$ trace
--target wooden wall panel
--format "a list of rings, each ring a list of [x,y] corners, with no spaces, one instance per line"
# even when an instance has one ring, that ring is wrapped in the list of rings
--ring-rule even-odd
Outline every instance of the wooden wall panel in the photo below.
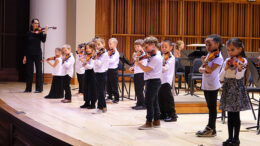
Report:
[[[159,40],[168,39],[175,41],[180,40],[178,39],[184,40],[185,44],[196,43],[203,43],[207,35],[214,33],[221,35],[225,43],[228,38],[235,37],[240,37],[245,44],[246,51],[257,51],[260,46],[260,0],[253,2],[249,2],[246,0],[169,0],[109,0],[105,2],[105,0],[97,0],[96,9],[100,11],[96,14],[96,22],[107,20],[110,21],[110,30],[102,30],[105,26],[97,24],[96,33],[97,35],[102,34],[107,37],[116,37],[119,41],[119,50],[125,54],[130,59],[133,51],[133,41],[138,38],[143,38],[150,35],[156,36]],[[105,16],[109,18],[102,17],[102,20],[98,20],[101,16]],[[100,10],[100,9],[108,8],[105,10]]]

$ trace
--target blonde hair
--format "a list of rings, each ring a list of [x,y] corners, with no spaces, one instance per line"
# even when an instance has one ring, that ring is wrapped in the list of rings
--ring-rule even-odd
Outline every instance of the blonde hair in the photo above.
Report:
[[[118,44],[118,40],[115,38],[111,38],[110,37],[109,42],[113,42],[117,44]]]
[[[137,39],[136,41],[135,39],[134,45],[138,45],[143,46],[144,42],[145,41],[141,39]]]
[[[65,48],[69,50],[71,50],[71,45],[67,44],[65,44],[61,47],[62,49]]]
[[[179,50],[180,46],[185,43],[181,40],[178,40],[175,44],[175,48]]]
[[[96,43],[102,43],[104,45],[105,44],[105,40],[102,38],[98,38],[97,40],[96,38]]]

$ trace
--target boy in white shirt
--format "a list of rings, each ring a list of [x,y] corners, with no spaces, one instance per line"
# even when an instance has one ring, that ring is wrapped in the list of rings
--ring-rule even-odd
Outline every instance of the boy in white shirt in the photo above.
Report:
[[[163,54],[163,63],[161,81],[161,86],[158,93],[159,104],[160,108],[161,114],[160,118],[166,122],[170,122],[177,121],[177,117],[176,113],[175,108],[174,98],[171,91],[173,82],[173,77],[175,70],[175,58],[171,52],[172,48],[173,48],[171,44],[172,42],[169,40],[163,40],[161,44],[161,50]]]
[[[147,111],[146,119],[146,123],[138,128],[140,130],[146,130],[154,128],[159,128],[160,126],[160,110],[158,102],[158,91],[160,87],[161,83],[160,79],[162,72],[162,58],[160,54],[160,51],[158,51],[158,39],[154,37],[149,37],[145,38],[144,43],[145,49],[149,56],[147,65],[145,67],[142,63],[142,61],[136,60],[135,62],[144,72],[144,80],[146,80],[146,87],[145,100]]]
[[[64,82],[65,97],[66,98],[60,101],[63,103],[70,103],[71,101],[71,97],[72,97],[71,93],[70,82],[73,75],[74,70],[74,66],[75,60],[73,54],[72,52],[71,54],[71,46],[66,44],[62,48],[63,53],[65,56],[63,58],[63,68],[65,73]]]
[[[134,82],[135,94],[137,98],[137,102],[136,105],[131,109],[139,110],[146,109],[144,100],[144,87],[145,83],[144,78],[144,71],[138,66],[134,64],[134,66],[128,69],[131,71],[134,71]],[[139,39],[134,42],[135,52],[133,54],[133,59],[136,60],[140,57],[146,54],[143,48],[144,42],[142,39]],[[142,60],[142,63],[145,67],[147,64],[147,59],[143,59],[145,60]]]
[[[105,98],[105,88],[107,80],[107,72],[109,64],[109,57],[107,52],[105,48],[104,49],[105,43],[104,39],[100,38],[99,37],[96,41],[96,48],[97,50],[96,54],[93,59],[94,59],[94,70],[96,78],[97,95],[98,103],[97,109],[92,113],[95,114],[99,114],[107,112],[107,110]]]
[[[109,95],[107,99],[109,100],[113,100],[113,103],[118,103],[119,101],[118,84],[118,71],[119,57],[120,57],[119,53],[117,49],[117,46],[118,42],[116,38],[110,38],[108,43],[110,48],[108,52],[109,58],[109,64],[107,74],[107,91],[108,95]],[[111,97],[114,96],[114,99]]]
[[[78,45],[78,47],[76,53],[75,69],[77,75],[77,79],[79,84],[79,88],[78,93],[80,94],[84,93],[84,77],[85,69],[80,60],[81,56],[82,57],[84,53],[85,44],[82,44]]]

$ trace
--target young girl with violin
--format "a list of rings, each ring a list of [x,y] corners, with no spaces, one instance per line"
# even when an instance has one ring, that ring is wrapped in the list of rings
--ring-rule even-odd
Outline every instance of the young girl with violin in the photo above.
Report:
[[[163,54],[163,63],[161,81],[161,86],[158,93],[159,104],[161,113],[160,119],[164,120],[166,122],[170,122],[177,121],[177,117],[175,109],[174,98],[171,91],[173,82],[173,77],[175,70],[175,58],[172,54],[171,51],[173,47],[171,45],[172,42],[169,40],[165,40],[161,42],[161,50]]]
[[[118,84],[118,71],[119,57],[120,57],[119,53],[117,49],[118,42],[116,38],[110,38],[108,43],[109,45],[108,56],[109,54],[109,64],[107,74],[107,86],[108,100],[112,100],[113,103],[118,103],[119,101]],[[114,96],[114,99],[111,97]]]
[[[78,45],[76,53],[75,67],[76,75],[77,73],[77,78],[79,85],[78,95],[79,94],[85,93],[84,92],[84,77],[85,69],[82,65],[82,61],[81,63],[80,58],[84,55],[84,51],[85,45],[84,43],[79,45]]]
[[[96,81],[96,79],[95,74],[93,69],[94,67],[94,61],[92,58],[95,52],[95,44],[94,42],[90,42],[86,44],[85,49],[86,49],[85,52],[86,52],[85,56],[81,58],[81,61],[83,66],[85,70],[84,81],[84,99],[85,103],[81,106],[79,107],[81,108],[94,109],[97,107],[95,106],[97,99]]]
[[[94,55],[93,57],[94,63],[94,70],[96,78],[97,95],[98,103],[97,109],[92,113],[95,114],[99,114],[107,112],[107,108],[105,98],[105,88],[107,81],[107,72],[109,64],[109,57],[107,52],[105,48],[105,43],[104,39],[100,38],[99,37],[96,41],[96,47],[97,51]]]
[[[55,51],[55,57],[51,57],[46,60],[48,64],[52,67],[53,67],[52,75],[53,75],[52,83],[51,88],[49,94],[44,97],[50,99],[59,98],[63,98],[64,96],[63,84],[64,72],[62,64],[62,49],[60,48],[56,48]],[[51,61],[54,61],[54,63],[49,62]]]
[[[135,93],[137,98],[137,102],[135,106],[131,107],[133,108],[131,109],[140,110],[146,109],[144,100],[144,87],[145,83],[144,78],[144,71],[138,66],[134,64],[133,66],[128,69],[133,72],[134,72],[134,85]],[[143,48],[144,41],[141,39],[139,39],[134,42],[135,53],[134,51],[133,56],[134,61],[141,57],[141,56],[145,55],[145,52]],[[145,67],[147,64],[147,59],[143,59],[142,62],[142,63]]]
[[[143,58],[147,58],[148,62],[146,66],[143,65],[141,60],[140,58],[135,61],[135,64],[141,68],[144,72],[144,80],[146,81],[146,85],[145,100],[147,111],[146,119],[146,123],[138,128],[140,130],[146,130],[154,128],[159,128],[160,126],[160,110],[158,102],[158,91],[161,84],[160,78],[162,73],[162,59],[160,51],[158,51],[158,39],[154,37],[146,37],[144,41],[145,50],[147,54],[146,57],[141,57]]]
[[[216,136],[216,131],[217,103],[217,99],[218,91],[221,86],[219,79],[219,75],[220,69],[223,63],[223,58],[220,52],[220,51],[222,47],[222,40],[220,36],[215,34],[213,34],[208,36],[207,37],[205,41],[205,42],[208,53],[207,56],[202,56],[202,65],[199,69],[199,70],[202,74],[202,82],[201,89],[204,90],[204,94],[208,108],[209,112],[209,116],[208,123],[205,129],[201,131],[199,131],[195,134],[199,137],[212,137]]]
[[[245,86],[244,81],[246,81],[245,77],[245,73],[247,68],[247,61],[244,50],[244,46],[242,42],[239,38],[230,38],[226,43],[227,48],[229,57],[225,61],[220,74],[220,80],[225,82],[224,83],[222,89],[223,87],[223,89],[220,101],[220,110],[229,112],[228,113],[228,135],[229,135],[228,139],[224,142],[223,141],[223,146],[227,146],[231,145],[233,146],[237,146],[240,144],[239,137],[240,127],[241,123],[240,118],[240,111],[242,111],[250,109],[250,104],[248,94]]]
[[[61,100],[62,103],[70,103],[71,101],[71,96],[72,98],[70,84],[71,79],[73,76],[74,70],[74,66],[75,60],[73,54],[71,52],[71,46],[66,44],[66,45],[63,46],[62,49],[64,55],[63,58],[63,63],[62,63],[65,74],[64,81],[65,98],[66,99]]]

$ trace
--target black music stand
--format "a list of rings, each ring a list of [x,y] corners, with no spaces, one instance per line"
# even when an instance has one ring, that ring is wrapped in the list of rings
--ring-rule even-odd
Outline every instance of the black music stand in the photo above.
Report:
[[[124,76],[125,64],[132,66],[130,65],[132,65],[130,61],[123,55],[125,54],[120,54],[120,58],[119,58],[122,64],[122,68],[120,69],[122,69],[121,80],[122,87],[121,87],[122,89],[121,96],[123,102],[123,98],[127,98],[125,97],[124,96],[125,83]]]
[[[247,129],[251,129],[256,128],[257,130],[257,135],[259,135],[260,133],[260,124],[259,126],[260,122],[260,98],[259,101],[258,108],[258,112],[257,125],[256,126],[245,128]]]

